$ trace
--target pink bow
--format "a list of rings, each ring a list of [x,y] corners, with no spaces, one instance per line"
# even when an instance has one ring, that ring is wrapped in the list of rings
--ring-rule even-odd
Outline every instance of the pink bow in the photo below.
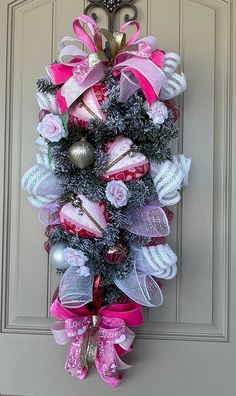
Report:
[[[143,323],[143,315],[141,306],[135,303],[123,304],[116,304],[104,307],[99,310],[97,324],[93,326],[93,320],[94,318],[86,306],[79,309],[70,311],[62,307],[58,299],[56,299],[51,306],[51,313],[58,318],[63,320],[55,323],[52,327],[52,331],[56,342],[61,345],[66,344],[71,338],[71,345],[65,367],[69,373],[79,379],[84,379],[88,372],[88,365],[86,360],[86,356],[91,357],[92,353],[94,358],[97,370],[101,378],[108,384],[114,387],[119,385],[121,378],[120,371],[131,367],[123,362],[120,357],[131,350],[131,345],[134,339],[135,335],[126,325],[136,326]]]
[[[124,33],[126,29],[130,24],[134,24],[136,28],[136,32],[128,41],[124,48],[120,50],[113,60],[113,65],[109,65],[109,60],[106,56],[102,46],[102,35],[95,21],[90,17],[86,15],[82,15],[74,20],[73,27],[74,32],[77,38],[64,37],[59,46],[59,64],[53,64],[48,67],[47,71],[53,83],[57,85],[63,84],[57,93],[57,100],[62,113],[66,112],[69,106],[86,90],[103,79],[111,70],[116,76],[120,76],[120,101],[125,101],[140,87],[150,104],[157,98],[162,87],[165,87],[167,81],[164,73],[162,70],[164,63],[164,52],[157,49],[156,39],[152,36],[137,40],[140,34],[140,23],[137,21],[130,21],[121,26],[119,33]],[[90,52],[88,55],[74,44],[78,42],[84,44]],[[82,28],[81,23],[85,23],[90,30],[91,36]],[[68,63],[64,58],[69,56],[71,59]],[[71,44],[65,46],[65,42],[70,42]]]

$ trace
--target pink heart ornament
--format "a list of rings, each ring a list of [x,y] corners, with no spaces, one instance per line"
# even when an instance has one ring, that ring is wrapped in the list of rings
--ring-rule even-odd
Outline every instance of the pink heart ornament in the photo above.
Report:
[[[107,223],[106,219],[105,204],[98,202],[93,202],[89,200],[83,195],[78,195],[81,201],[82,207],[84,211],[77,207],[73,206],[73,204],[69,202],[64,205],[61,209],[59,213],[59,217],[60,223],[65,230],[72,234],[76,235],[77,237],[94,238],[103,238],[103,231],[106,227]]]
[[[125,137],[120,135],[112,142],[108,143],[106,147],[108,156],[108,163],[107,170],[102,176],[103,179],[108,181],[113,180],[117,180],[128,181],[135,180],[139,179],[143,177],[148,173],[150,168],[150,164],[147,158],[141,153],[133,151],[132,148],[133,143],[131,139]]]
[[[69,116],[70,120],[79,126],[83,128],[87,126],[89,121],[93,118],[98,118],[102,120],[106,119],[106,114],[102,111],[101,106],[106,99],[107,89],[103,83],[99,83],[85,91],[85,93],[77,101],[72,104],[69,110]]]

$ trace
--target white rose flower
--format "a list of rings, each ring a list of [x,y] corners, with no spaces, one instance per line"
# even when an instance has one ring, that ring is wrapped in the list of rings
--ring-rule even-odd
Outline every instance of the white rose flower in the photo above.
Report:
[[[150,107],[147,101],[144,104],[144,108],[149,116],[153,121],[154,124],[156,125],[163,124],[164,122],[168,117],[168,110],[164,103],[160,101],[155,101]]]
[[[87,261],[88,261],[88,257],[80,250],[79,249],[75,249],[68,247],[63,250],[63,259],[68,262],[69,265],[74,266],[80,266],[80,267],[84,266]]]

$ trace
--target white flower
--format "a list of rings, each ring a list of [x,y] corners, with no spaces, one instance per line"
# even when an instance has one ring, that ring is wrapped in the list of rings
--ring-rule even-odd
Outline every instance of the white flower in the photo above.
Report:
[[[81,266],[76,272],[77,273],[81,276],[86,276],[84,277],[90,276],[90,271],[89,267],[88,267],[84,265],[85,266]]]
[[[63,250],[63,259],[68,262],[69,265],[73,266],[77,266],[81,267],[85,265],[85,264],[88,260],[88,258],[81,250],[75,249],[68,247]]]
[[[61,118],[57,115],[52,114],[54,113],[48,113],[50,114],[46,114],[42,120],[38,125],[37,130],[42,137],[50,141],[51,142],[57,142],[62,138],[67,136],[65,129],[64,130],[63,124]]]
[[[144,108],[149,116],[153,121],[153,123],[156,125],[161,124],[165,123],[164,122],[168,117],[168,110],[164,103],[160,101],[155,101],[150,107],[146,101],[144,104]]]

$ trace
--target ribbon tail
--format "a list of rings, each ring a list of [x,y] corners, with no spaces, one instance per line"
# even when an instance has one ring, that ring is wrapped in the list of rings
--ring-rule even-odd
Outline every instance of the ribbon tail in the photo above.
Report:
[[[119,386],[123,376],[120,372],[131,368],[133,366],[124,362],[120,357],[115,348],[114,349],[110,355],[111,356],[112,354],[112,357],[110,357],[109,361],[106,361],[106,356],[104,357],[98,356],[95,361],[96,367],[99,374],[102,380],[109,385],[113,387],[115,387]]]
[[[86,376],[88,371],[85,367],[81,367],[80,360],[80,355],[84,336],[80,336],[75,339],[72,343],[66,360],[65,367],[66,371],[71,375],[79,379],[84,379]],[[60,345],[64,345],[68,343],[70,338],[67,333],[65,329],[65,321],[59,321],[61,322],[56,322],[52,325],[51,329],[54,337],[55,342]]]
[[[119,356],[117,352],[115,352],[116,361],[117,365],[117,370],[120,371],[126,370],[132,368],[132,365],[130,365],[126,363],[123,361],[122,360]]]
[[[57,321],[52,325],[51,329],[55,342],[59,345],[64,345],[68,343],[69,342],[69,338],[65,330],[64,323],[64,321]]]
[[[83,344],[84,336],[76,337],[76,338],[77,339],[72,342],[68,356],[66,360],[65,367],[66,371],[72,376],[76,377],[78,379],[82,380],[86,377],[88,372],[88,368],[84,367],[82,367],[80,358],[81,354],[82,344]]]
[[[108,359],[108,355],[102,356],[99,353],[96,359],[95,363],[98,373],[103,381],[107,384],[113,387],[117,387],[120,384],[122,377],[118,371],[118,366],[120,367],[122,366],[121,362],[123,363],[116,352],[114,346],[113,347],[112,356],[110,355]]]

